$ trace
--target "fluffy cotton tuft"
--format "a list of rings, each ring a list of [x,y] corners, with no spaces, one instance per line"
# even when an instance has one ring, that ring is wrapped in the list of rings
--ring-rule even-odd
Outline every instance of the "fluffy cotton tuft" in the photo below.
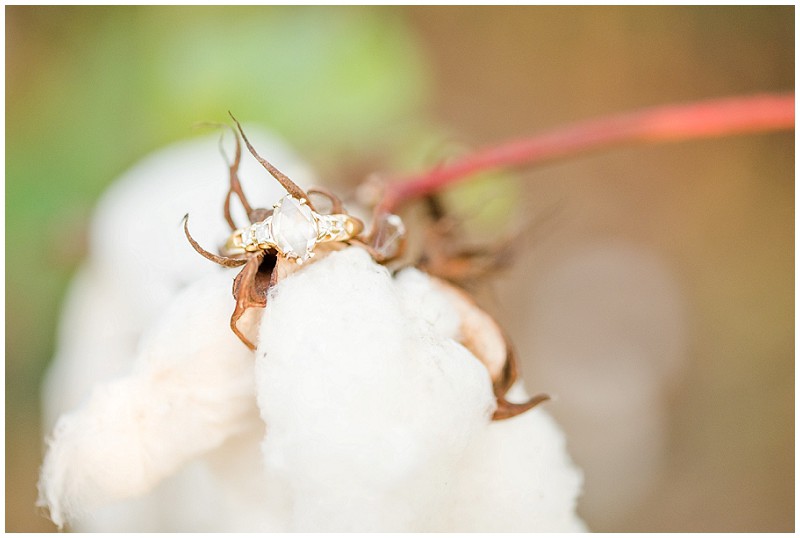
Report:
[[[269,429],[263,445],[266,465],[284,481],[292,501],[291,529],[307,531],[420,531],[466,529],[578,530],[582,526],[573,513],[580,477],[566,457],[560,433],[542,411],[501,424],[489,422],[495,405],[488,371],[470,352],[453,340],[458,324],[446,295],[437,291],[424,274],[415,272],[394,280],[362,250],[353,247],[333,254],[281,282],[272,293],[261,323],[256,371],[259,408]],[[496,521],[512,515],[517,521]]]
[[[92,219],[89,256],[68,289],[60,319],[55,356],[43,383],[43,421],[46,432],[52,432],[59,417],[83,404],[95,388],[129,374],[138,356],[143,333],[165,323],[162,313],[187,286],[208,275],[219,273],[220,267],[199,257],[186,241],[181,224],[182,215],[190,213],[190,228],[197,241],[214,251],[229,233],[220,208],[227,188],[228,169],[219,151],[219,133],[170,145],[146,157],[119,178],[103,196]],[[261,438],[264,426],[255,411],[250,445],[236,437],[202,458],[190,462],[148,494],[94,509],[71,525],[72,530],[85,532],[108,531],[133,531],[248,530],[274,527],[271,516],[265,516],[265,511],[252,509],[252,504],[264,504],[263,482],[254,485],[254,472],[241,470],[261,464],[256,440]],[[310,168],[280,140],[261,129],[247,127],[250,140],[283,171],[304,187],[316,182]],[[240,167],[241,183],[252,204],[268,206],[286,193],[245,150]],[[235,203],[232,208],[236,222],[245,222],[242,208]],[[223,291],[230,300],[231,281],[236,271],[230,272]],[[232,139],[226,134],[228,157],[233,155]],[[231,315],[229,306],[218,311],[220,317]],[[228,317],[219,329],[225,332]]]
[[[230,274],[225,272],[198,281],[178,297],[145,337],[132,374],[97,386],[83,406],[59,419],[51,438],[40,481],[40,503],[50,508],[51,517],[58,526],[105,502],[141,495],[192,458],[219,446],[227,439],[252,428],[254,401],[252,353],[239,343],[226,324],[233,302],[230,292]]]

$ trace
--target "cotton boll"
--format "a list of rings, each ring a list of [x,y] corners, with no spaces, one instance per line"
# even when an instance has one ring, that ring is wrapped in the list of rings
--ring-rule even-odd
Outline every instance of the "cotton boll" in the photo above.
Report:
[[[168,308],[143,343],[132,375],[97,386],[84,406],[60,418],[50,441],[40,483],[40,503],[49,507],[53,521],[60,525],[104,502],[142,494],[191,458],[218,447],[228,438],[252,429],[255,421],[252,353],[239,343],[226,323],[234,302],[230,294],[230,271],[222,271],[192,285]]]
[[[91,255],[72,289],[56,362],[47,384],[50,414],[72,407],[95,387],[82,407],[62,417],[51,440],[40,483],[40,498],[60,525],[84,514],[79,530],[200,531],[379,530],[580,529],[580,521],[569,518],[580,483],[570,466],[558,430],[540,409],[503,423],[489,421],[495,406],[489,369],[475,357],[470,329],[481,328],[493,357],[504,344],[475,308],[420,271],[408,269],[393,277],[356,246],[326,255],[321,244],[315,263],[283,272],[265,310],[251,309],[238,324],[246,334],[258,335],[259,351],[253,355],[230,331],[232,270],[222,270],[195,254],[184,239],[179,217],[189,211],[191,232],[211,251],[230,233],[220,214],[228,175],[212,137],[171,148],[136,167],[104,198],[93,226]],[[267,206],[285,193],[245,152],[241,172],[244,189],[254,206]],[[251,138],[261,153],[303,186],[311,182],[301,165],[255,135]],[[519,522],[496,523],[493,513]]]
[[[293,530],[424,530],[434,524],[442,504],[451,495],[452,479],[459,460],[473,436],[487,424],[495,405],[487,370],[462,346],[437,334],[434,325],[408,308],[390,274],[358,247],[336,252],[282,281],[272,293],[261,322],[256,372],[259,407],[269,430],[263,446],[267,466],[282,477],[293,500]]]

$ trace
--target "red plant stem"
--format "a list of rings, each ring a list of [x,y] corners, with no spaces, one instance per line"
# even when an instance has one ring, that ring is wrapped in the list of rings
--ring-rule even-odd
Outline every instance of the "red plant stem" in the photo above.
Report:
[[[449,185],[461,181],[478,172],[516,165],[531,165],[618,145],[627,144],[679,141],[739,134],[794,129],[794,94],[768,94],[720,99],[683,105],[664,106],[572,124],[528,138],[480,150],[457,161],[417,176],[390,182],[376,211],[394,213],[405,203],[441,190]]]

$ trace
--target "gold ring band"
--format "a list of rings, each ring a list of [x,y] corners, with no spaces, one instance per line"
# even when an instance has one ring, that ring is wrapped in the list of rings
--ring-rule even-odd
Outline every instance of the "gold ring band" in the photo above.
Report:
[[[233,256],[255,251],[275,249],[284,256],[301,264],[314,255],[313,250],[316,244],[324,242],[346,241],[355,237],[364,229],[363,221],[347,214],[320,214],[312,210],[305,200],[288,195],[275,204],[272,215],[245,228],[236,230],[228,239],[223,249],[223,255]]]

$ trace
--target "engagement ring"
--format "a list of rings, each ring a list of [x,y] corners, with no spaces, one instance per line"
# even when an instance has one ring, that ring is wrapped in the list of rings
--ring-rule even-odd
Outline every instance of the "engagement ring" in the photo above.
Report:
[[[358,235],[364,228],[361,220],[346,214],[319,214],[309,207],[306,200],[287,195],[275,204],[272,215],[247,227],[235,230],[225,244],[224,253],[227,257],[255,251],[274,249],[287,258],[301,264],[314,256],[313,249],[317,243],[335,241],[346,241]]]

